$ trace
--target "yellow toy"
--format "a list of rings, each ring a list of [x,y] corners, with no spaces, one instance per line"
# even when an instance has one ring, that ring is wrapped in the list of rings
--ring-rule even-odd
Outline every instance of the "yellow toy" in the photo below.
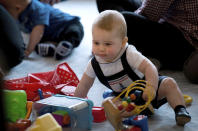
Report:
[[[50,113],[47,113],[43,115],[38,117],[36,120],[33,124],[33,125],[28,128],[27,131],[62,131],[62,128],[56,121]]]
[[[183,95],[186,106],[187,106],[191,104],[193,100],[191,96],[185,95]]]
[[[143,92],[145,89],[150,88],[148,89],[152,88],[149,84],[149,83],[144,80],[139,80],[134,82],[125,89],[116,97],[112,99],[106,99],[103,103],[103,105],[107,118],[115,129],[118,130],[122,129],[124,128],[122,124],[122,118],[121,114],[124,112],[128,112],[130,115],[131,116],[136,115],[140,113],[148,107],[151,106],[150,104],[153,98],[154,97],[152,92],[150,91],[152,90],[148,90],[148,100],[142,105],[137,105],[132,101],[137,98],[136,97],[134,94],[129,94],[134,90],[140,90]],[[124,94],[124,98],[122,99],[119,97],[123,96]],[[119,101],[122,101],[121,104],[117,104],[121,102]]]

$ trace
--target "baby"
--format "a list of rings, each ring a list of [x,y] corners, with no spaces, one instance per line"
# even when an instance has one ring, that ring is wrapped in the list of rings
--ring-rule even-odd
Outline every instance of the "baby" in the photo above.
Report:
[[[100,82],[112,90],[114,94],[118,94],[127,87],[134,81],[139,80],[146,80],[153,88],[146,89],[143,93],[142,97],[146,102],[148,95],[149,89],[154,95],[152,102],[153,108],[158,108],[158,102],[164,98],[166,98],[171,107],[174,109],[176,122],[179,125],[184,125],[190,121],[191,117],[187,111],[185,105],[183,96],[175,80],[167,76],[159,76],[156,68],[149,59],[144,56],[139,52],[138,52],[134,46],[127,43],[128,40],[127,35],[127,26],[124,17],[119,12],[111,10],[107,10],[100,13],[98,17],[95,20],[92,27],[92,34],[93,38],[92,43],[92,50],[94,57],[90,60],[86,69],[75,92],[74,96],[79,97],[86,97],[88,92],[92,85],[96,77],[100,80]]]

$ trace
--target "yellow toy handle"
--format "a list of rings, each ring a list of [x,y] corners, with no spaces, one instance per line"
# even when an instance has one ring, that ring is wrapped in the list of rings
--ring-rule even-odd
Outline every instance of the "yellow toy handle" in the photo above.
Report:
[[[130,92],[131,91],[135,89],[138,89],[143,91],[147,88],[153,88],[147,81],[143,80],[139,80],[135,81],[125,89],[116,97],[111,101],[114,103],[120,98],[121,94],[122,96],[125,92],[126,93],[125,96],[127,98]],[[154,96],[154,93],[153,95],[151,90],[147,90],[149,91],[148,94],[148,99],[144,105],[139,105],[141,106],[136,105],[134,109],[130,112],[134,115],[136,115],[140,113],[148,107],[152,100]],[[142,86],[144,87],[141,87]]]

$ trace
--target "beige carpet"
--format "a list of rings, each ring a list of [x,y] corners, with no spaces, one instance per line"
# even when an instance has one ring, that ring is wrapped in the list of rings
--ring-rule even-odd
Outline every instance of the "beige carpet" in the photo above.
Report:
[[[70,56],[63,60],[57,61],[52,58],[45,58],[41,57],[34,53],[30,55],[30,58],[25,60],[19,65],[12,69],[5,79],[9,79],[23,77],[27,75],[27,73],[43,72],[48,71],[54,70],[57,65],[63,62],[67,62],[71,67],[79,78],[80,79],[87,64],[90,58],[91,54],[91,25],[94,19],[98,14],[95,2],[95,0],[68,0],[70,1],[63,2],[55,5],[54,7],[61,9],[63,11],[76,15],[80,16],[83,24],[84,25],[85,35],[81,44],[78,48],[76,48]],[[184,94],[189,95],[193,97],[193,101],[192,105],[187,108],[192,116],[192,121],[184,127],[180,127],[176,125],[174,116],[174,112],[172,110],[167,104],[163,106],[158,110],[155,111],[155,115],[151,118],[149,118],[149,130],[152,131],[194,131],[198,130],[198,107],[197,103],[198,95],[197,97],[198,91],[198,85],[192,84],[187,81],[184,76],[182,72],[164,71],[160,71],[161,74],[170,76],[175,78]],[[87,97],[92,100],[95,106],[101,106],[102,99],[102,93],[107,89],[96,80]],[[114,130],[110,124],[106,121],[98,124],[93,122],[93,131],[112,131]]]

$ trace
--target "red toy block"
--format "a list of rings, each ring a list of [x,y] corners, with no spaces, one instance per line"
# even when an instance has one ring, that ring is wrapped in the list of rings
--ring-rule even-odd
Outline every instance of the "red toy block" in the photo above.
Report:
[[[92,113],[94,120],[93,121],[97,123],[98,123],[102,122],[106,120],[105,112],[103,107],[93,107],[92,109]]]

